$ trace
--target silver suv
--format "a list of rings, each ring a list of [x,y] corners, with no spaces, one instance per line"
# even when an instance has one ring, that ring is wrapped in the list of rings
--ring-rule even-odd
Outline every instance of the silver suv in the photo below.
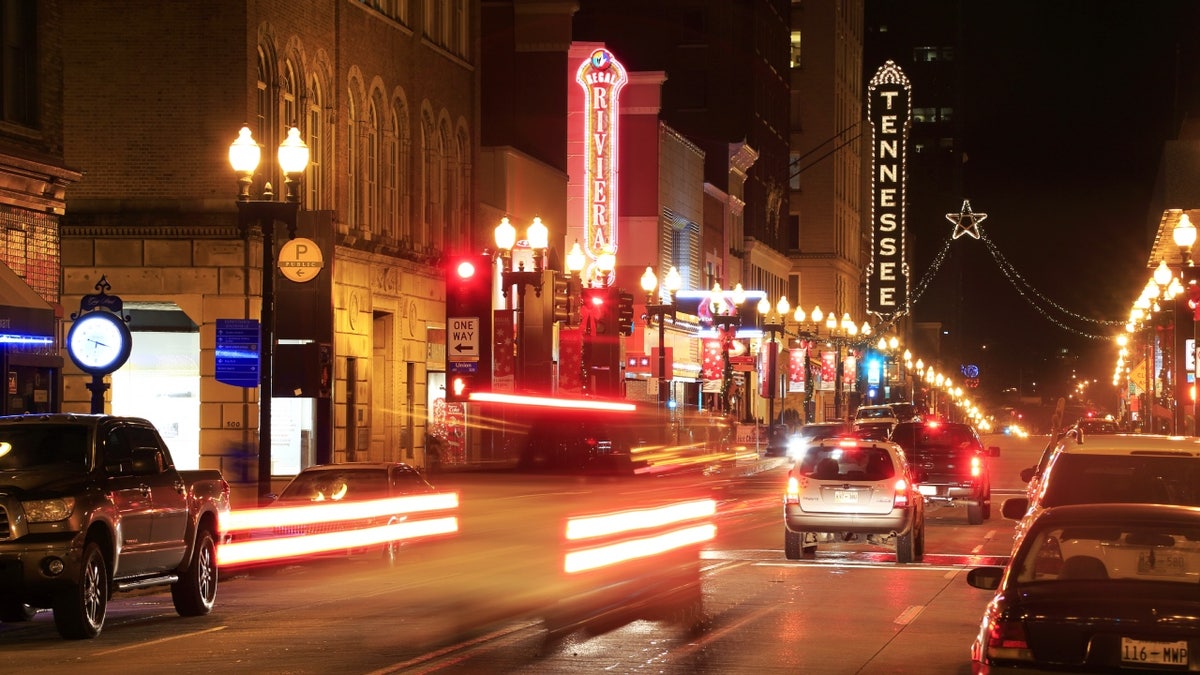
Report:
[[[862,534],[870,545],[895,546],[897,563],[909,563],[922,559],[925,542],[925,520],[924,503],[903,450],[895,443],[857,438],[840,438],[815,441],[799,456],[789,471],[784,501],[785,538],[783,543],[787,559],[799,559],[803,555],[814,555],[819,542],[854,541]]]

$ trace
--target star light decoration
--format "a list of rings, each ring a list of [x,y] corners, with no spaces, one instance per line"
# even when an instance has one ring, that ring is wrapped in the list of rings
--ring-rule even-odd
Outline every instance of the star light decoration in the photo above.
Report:
[[[979,229],[979,225],[986,219],[988,214],[984,213],[974,213],[971,208],[969,200],[964,200],[960,212],[956,213],[946,213],[945,218],[956,225],[955,229],[951,238],[956,239],[963,235],[968,235],[976,239],[980,239],[981,235]]]

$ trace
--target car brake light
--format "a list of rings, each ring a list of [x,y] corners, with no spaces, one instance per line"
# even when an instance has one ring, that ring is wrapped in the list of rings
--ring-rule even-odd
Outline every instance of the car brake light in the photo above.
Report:
[[[931,420],[926,423],[926,427],[929,428],[937,428],[940,426],[940,422],[935,420]]]
[[[987,654],[990,660],[1009,660],[1032,661],[1032,654],[1028,647],[1026,635],[1023,624],[1019,621],[1001,619],[997,619],[990,625],[987,636]]]
[[[895,484],[893,508],[906,508],[909,503],[908,484],[905,479],[898,479]]]
[[[972,477],[980,477],[983,472],[983,462],[981,458],[977,456],[971,458],[970,472]]]
[[[790,503],[795,504],[799,502],[799,482],[796,476],[790,474],[786,485],[785,498],[785,503]]]

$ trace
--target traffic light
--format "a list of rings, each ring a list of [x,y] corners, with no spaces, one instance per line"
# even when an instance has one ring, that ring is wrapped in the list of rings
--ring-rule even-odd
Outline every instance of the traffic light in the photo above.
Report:
[[[618,300],[617,319],[620,334],[627,336],[632,335],[634,314],[633,303],[634,298],[632,294],[622,290],[617,293]]]
[[[446,400],[451,401],[466,401],[471,391],[490,390],[492,371],[494,263],[490,255],[483,254],[464,254],[447,256],[445,270],[446,300]]]
[[[464,402],[468,400],[475,387],[475,375],[468,373],[449,373],[447,378],[446,395],[446,400],[450,402]]]
[[[560,272],[554,271],[553,276],[552,302],[553,303],[552,320],[568,326],[573,324],[574,320],[570,290],[569,278]]]
[[[615,337],[618,330],[615,304],[613,296],[613,289],[607,287],[599,288],[583,288],[581,295],[581,320],[584,324],[585,333],[594,336],[608,336]]]

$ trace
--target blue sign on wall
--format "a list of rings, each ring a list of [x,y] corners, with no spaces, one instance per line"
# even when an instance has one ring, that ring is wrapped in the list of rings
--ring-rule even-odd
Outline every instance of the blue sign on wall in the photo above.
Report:
[[[216,330],[215,376],[218,381],[230,385],[251,388],[259,386],[261,355],[261,334],[259,321],[252,319],[216,319]]]

